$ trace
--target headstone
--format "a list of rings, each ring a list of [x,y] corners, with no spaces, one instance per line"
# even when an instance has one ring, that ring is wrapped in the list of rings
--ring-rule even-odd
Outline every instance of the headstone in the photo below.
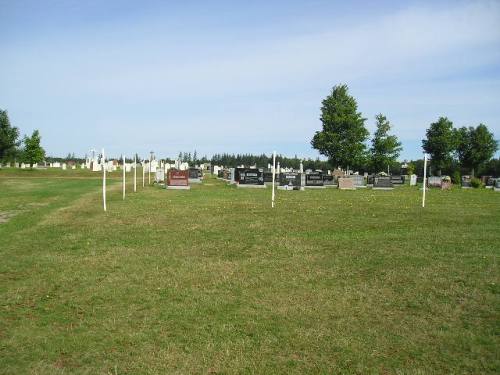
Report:
[[[404,180],[403,176],[399,175],[392,175],[391,177],[391,181],[393,184],[394,185],[402,185],[404,184]]]
[[[238,186],[245,187],[251,187],[249,186],[255,187],[259,186],[260,187],[264,187],[267,185],[264,185],[263,170],[262,168],[247,168],[239,171],[239,177]]]
[[[427,180],[427,186],[430,187],[436,187],[441,188],[442,182],[442,177],[438,176],[429,176]]]
[[[164,178],[165,174],[164,170],[160,168],[158,168],[155,173],[155,182],[159,184],[160,183],[164,182]]]
[[[201,177],[202,173],[200,169],[196,168],[189,168],[188,172],[189,178],[189,183],[201,183]]]
[[[272,184],[272,175],[273,175],[272,171],[264,171],[263,173],[264,183],[268,185],[271,184]],[[278,175],[275,175],[275,184],[278,180]]]
[[[364,176],[358,175],[352,175],[347,177],[347,178],[351,179],[355,188],[366,188],[365,180]]]
[[[410,177],[410,186],[416,186],[417,184],[417,176],[414,174],[413,173]]]
[[[389,176],[379,176],[374,178],[374,182],[373,187],[374,190],[391,190],[393,189],[393,185]]]
[[[486,188],[491,189],[494,187],[496,179],[495,178],[490,176],[487,180],[485,186]]]
[[[341,190],[355,190],[354,179],[347,177],[341,177],[339,178],[338,179],[338,188]]]
[[[167,189],[190,189],[189,182],[189,172],[186,170],[182,170],[170,169],[168,173],[168,184]]]
[[[321,172],[309,172],[311,173],[306,173],[305,178],[305,187],[310,188],[324,188],[323,176]]]
[[[234,168],[230,168],[229,173],[229,180],[230,184],[232,184],[236,183],[236,169]]]
[[[332,171],[332,175],[337,178],[341,177],[345,177],[343,176],[345,175],[343,171],[339,169],[335,169]]]
[[[301,175],[300,173],[292,172],[284,172],[279,175],[279,187],[277,188],[284,190],[302,190],[301,181]]]
[[[327,175],[323,175],[323,185],[326,187],[337,187],[336,180],[336,179],[333,175],[325,174]]]
[[[466,175],[463,175],[461,179],[461,184],[462,188],[472,188],[471,181],[471,177]]]
[[[500,192],[500,178],[497,178],[495,181],[494,187],[494,191],[496,192]]]

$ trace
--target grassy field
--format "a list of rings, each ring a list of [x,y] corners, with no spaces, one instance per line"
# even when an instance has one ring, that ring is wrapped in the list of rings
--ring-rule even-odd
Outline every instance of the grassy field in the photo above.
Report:
[[[302,192],[278,192],[276,209],[270,210],[270,190],[238,190],[212,178],[188,191],[167,191],[148,186],[122,201],[120,183],[111,179],[107,214],[101,211],[100,181],[83,172],[46,176],[43,171],[0,171],[0,374],[93,374],[240,373],[475,374],[500,373],[500,318],[500,193],[484,190],[429,191],[426,209],[420,208],[420,191],[405,186],[391,191],[361,191],[314,190]]]

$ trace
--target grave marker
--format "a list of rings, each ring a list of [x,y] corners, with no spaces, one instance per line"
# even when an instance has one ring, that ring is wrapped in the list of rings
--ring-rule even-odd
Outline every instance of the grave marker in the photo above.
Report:
[[[373,189],[376,190],[393,190],[393,185],[391,180],[390,177],[386,176],[378,176],[380,177],[375,177],[374,182]]]
[[[279,175],[279,185],[278,189],[283,190],[303,190],[301,184],[302,178],[301,180],[301,175],[300,173],[292,172],[284,172]]]
[[[354,183],[354,179],[347,177],[339,177],[338,180],[338,188],[341,190],[355,190],[356,188]]]
[[[239,181],[237,185],[239,187],[253,187],[264,188],[267,186],[264,184],[263,173],[263,168],[249,168],[247,169],[242,169],[239,173]]]
[[[168,182],[167,189],[190,189],[189,182],[189,172],[186,170],[182,170],[170,169],[168,173]]]
[[[305,187],[308,188],[324,188],[323,176],[321,172],[309,172],[311,173],[306,173],[305,178]]]

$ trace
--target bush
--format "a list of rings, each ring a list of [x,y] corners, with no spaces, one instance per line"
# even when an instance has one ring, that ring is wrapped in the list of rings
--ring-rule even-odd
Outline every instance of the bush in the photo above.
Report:
[[[459,171],[454,171],[452,177],[452,182],[457,185],[461,184],[461,175]]]
[[[471,181],[471,186],[474,188],[479,188],[483,186],[483,185],[480,179],[478,178],[472,178]]]

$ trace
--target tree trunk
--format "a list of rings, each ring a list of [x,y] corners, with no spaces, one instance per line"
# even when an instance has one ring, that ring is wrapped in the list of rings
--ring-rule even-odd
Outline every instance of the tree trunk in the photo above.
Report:
[[[473,166],[471,169],[471,177],[474,178],[475,171]]]

